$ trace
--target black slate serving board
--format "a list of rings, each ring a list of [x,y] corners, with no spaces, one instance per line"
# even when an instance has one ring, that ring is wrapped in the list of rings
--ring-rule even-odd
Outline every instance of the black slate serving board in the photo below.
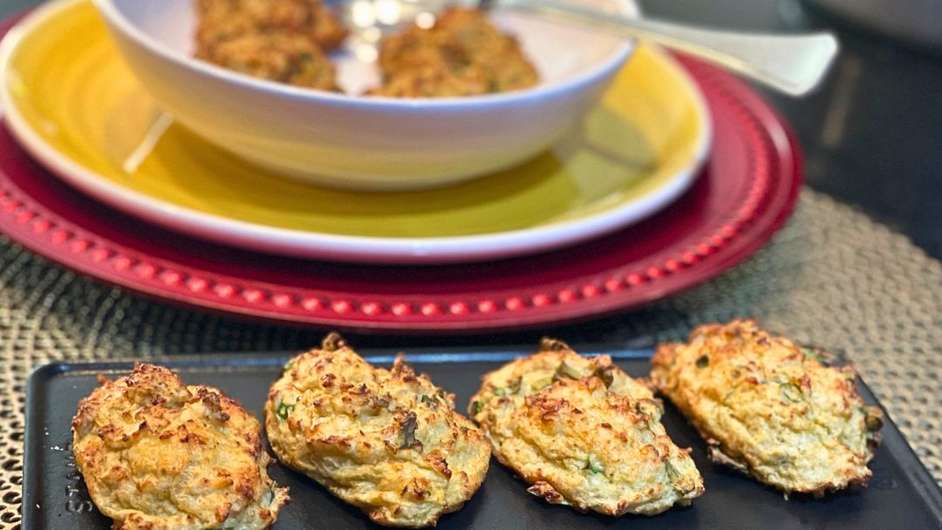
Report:
[[[437,527],[443,529],[670,529],[892,529],[942,529],[942,492],[891,421],[883,428],[883,443],[871,465],[875,474],[868,489],[840,493],[821,499],[799,496],[787,500],[779,493],[708,462],[701,439],[670,404],[664,419],[668,432],[681,447],[693,447],[693,456],[704,477],[707,492],[690,507],[675,509],[655,517],[628,516],[617,519],[601,516],[580,514],[566,507],[552,506],[525,492],[526,486],[494,460],[482,489],[458,512],[443,517]],[[70,424],[77,402],[97,386],[96,374],[117,376],[131,369],[130,362],[56,363],[39,368],[31,377],[28,389],[23,490],[23,530],[105,530],[111,523],[94,509],[70,452]],[[217,386],[261,418],[266,391],[290,356],[286,354],[236,354],[162,359],[156,362],[178,371],[186,383]],[[332,497],[316,483],[275,463],[269,469],[276,482],[290,487],[292,501],[282,512],[274,530],[329,528],[335,530],[376,527],[357,510]],[[530,353],[527,348],[500,350],[443,350],[409,355],[409,362],[456,396],[459,409],[463,411],[479,384],[480,376],[514,357]],[[611,353],[620,366],[637,377],[648,374],[650,350],[615,351],[602,348],[588,348],[579,351]],[[370,363],[388,364],[393,360],[392,352],[366,351]],[[872,393],[861,383],[861,392],[869,403],[876,403]]]

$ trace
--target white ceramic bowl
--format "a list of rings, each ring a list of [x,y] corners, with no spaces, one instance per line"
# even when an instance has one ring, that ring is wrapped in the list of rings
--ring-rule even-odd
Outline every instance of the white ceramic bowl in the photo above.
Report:
[[[502,94],[460,98],[426,99],[369,98],[310,90],[252,78],[191,58],[194,17],[191,0],[95,0],[128,64],[159,103],[175,119],[216,144],[248,160],[298,178],[334,186],[371,190],[417,189],[444,185],[508,167],[534,156],[553,143],[588,110],[631,54],[634,45],[618,37],[515,13],[495,12],[496,23],[516,34],[543,77],[542,83],[532,89]],[[360,89],[376,76],[371,64],[366,65],[347,51],[338,57],[340,86]],[[609,9],[632,7],[617,0],[590,0]]]

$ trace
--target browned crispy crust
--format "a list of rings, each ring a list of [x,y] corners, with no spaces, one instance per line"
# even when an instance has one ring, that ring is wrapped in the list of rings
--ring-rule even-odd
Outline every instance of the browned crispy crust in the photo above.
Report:
[[[272,385],[266,405],[266,430],[274,451],[283,464],[308,475],[345,501],[360,508],[376,523],[389,526],[412,527],[433,526],[442,515],[459,509],[481,486],[489,465],[490,449],[481,430],[454,410],[454,396],[437,387],[426,376],[417,374],[399,356],[391,369],[373,367],[348,346],[338,334],[330,334],[320,347],[296,357],[287,364],[283,376]]]
[[[197,0],[198,24],[196,34],[196,57],[229,69],[257,77],[294,85],[333,91],[339,90],[335,81],[335,68],[325,54],[341,45],[348,32],[335,15],[319,0]]]
[[[381,43],[379,63],[383,79],[383,85],[368,94],[392,97],[452,97],[504,92],[532,87],[539,82],[539,76],[535,68],[526,57],[516,39],[502,32],[489,21],[486,14],[475,9],[449,8],[442,12],[431,29],[412,26],[400,33],[387,38]]]
[[[322,0],[198,0],[196,5],[199,22],[197,29],[197,45],[211,47],[230,38],[249,33],[260,33],[276,31],[287,32],[308,38],[322,50],[329,51],[339,47],[348,34],[347,30],[331,10],[325,6]]]
[[[498,461],[511,469],[530,485],[527,491],[553,504],[568,505],[581,512],[591,511],[618,517],[628,513],[654,515],[675,506],[688,504],[704,492],[702,480],[687,450],[676,447],[660,423],[662,408],[649,389],[616,366],[608,356],[582,357],[559,340],[543,339],[537,354],[511,362],[484,376],[481,388],[470,402],[470,415],[486,432]]]
[[[81,401],[72,424],[74,455],[91,497],[102,513],[114,520],[113,528],[123,530],[195,530],[236,527],[248,530],[268,528],[276,520],[278,512],[287,499],[287,490],[276,486],[267,473],[269,457],[262,447],[259,423],[236,402],[215,389],[202,386],[186,386],[168,369],[148,364],[137,364],[130,375],[113,381],[101,378],[102,385]]]
[[[865,487],[872,474],[867,465],[879,443],[882,413],[878,407],[865,406],[855,386],[855,372],[851,367],[837,368],[825,366],[819,359],[830,356],[815,348],[802,348],[787,339],[763,331],[753,320],[736,320],[724,325],[715,324],[698,327],[690,335],[688,344],[661,344],[653,357],[652,384],[679,408],[708,444],[708,454],[712,461],[750,475],[760,481],[786,493],[799,493],[820,496],[850,487]],[[775,443],[762,443],[761,440],[782,440]]]

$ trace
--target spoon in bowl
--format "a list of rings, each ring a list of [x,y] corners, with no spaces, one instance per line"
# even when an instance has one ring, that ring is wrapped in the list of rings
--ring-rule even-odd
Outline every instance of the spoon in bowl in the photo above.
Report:
[[[837,39],[829,31],[803,34],[769,34],[714,30],[643,18],[633,18],[617,12],[609,12],[594,8],[587,3],[570,0],[465,0],[457,4],[486,10],[497,8],[523,11],[568,22],[589,25],[630,38],[641,38],[712,62],[792,96],[804,96],[818,85],[831,66],[839,48]],[[386,17],[378,16],[377,25],[389,27],[430,17],[447,6],[457,3],[444,0],[373,0],[377,11],[393,14]],[[328,4],[339,5],[346,18],[356,20],[358,14],[348,12],[364,6],[364,1],[328,0]]]

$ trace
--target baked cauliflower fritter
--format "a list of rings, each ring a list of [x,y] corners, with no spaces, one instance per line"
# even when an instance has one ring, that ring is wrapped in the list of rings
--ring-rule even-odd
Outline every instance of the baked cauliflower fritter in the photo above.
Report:
[[[569,505],[580,511],[594,511],[616,517],[628,513],[654,515],[677,505],[686,505],[704,492],[702,479],[688,451],[678,448],[671,440],[660,422],[662,407],[647,387],[633,379],[614,364],[609,356],[584,358],[559,341],[544,339],[537,354],[512,362],[484,376],[482,388],[470,401],[471,416],[487,433],[497,459],[533,485],[527,490],[551,503]]]
[[[785,338],[773,336],[759,328],[754,321],[738,320],[725,325],[706,325],[693,330],[687,344],[667,344],[659,347],[653,359],[653,384],[682,411],[708,442],[713,460],[750,474],[760,481],[787,493],[809,493],[818,495],[856,485],[866,485],[872,474],[867,464],[873,456],[882,422],[879,408],[865,406],[855,387],[855,374],[852,369],[826,367],[819,362],[816,351],[798,346]]]
[[[379,66],[383,77],[383,85],[372,90],[368,94],[392,97],[451,97],[503,92],[532,87],[539,82],[539,75],[525,55],[516,39],[503,33],[489,21],[486,14],[476,9],[451,7],[442,12],[432,27],[427,29],[414,25],[402,32],[383,39],[380,48]]]
[[[196,57],[229,69],[257,77],[304,87],[335,91],[339,90],[335,81],[335,68],[325,54],[341,45],[348,32],[335,15],[319,0],[196,0],[198,23],[196,34]]]
[[[334,66],[318,47],[305,37],[287,32],[272,32],[268,33],[249,33],[223,41],[206,53],[203,58],[220,66],[252,76],[303,87],[332,91],[338,91]]]
[[[197,45],[201,48],[206,46],[211,47],[226,40],[249,33],[262,33],[276,31],[292,33],[306,37],[324,51],[330,51],[339,47],[349,32],[331,10],[320,0],[195,0],[199,24],[197,28]]]
[[[458,510],[481,486],[489,465],[490,449],[481,430],[454,410],[454,396],[437,387],[425,376],[416,374],[399,357],[390,370],[371,366],[335,334],[330,334],[320,348],[298,356],[288,363],[281,378],[272,385],[266,405],[266,430],[273,449],[282,463],[308,475],[341,499],[362,509],[374,522],[388,526],[419,527],[434,525],[441,515]]]
[[[215,389],[202,386],[187,386],[169,369],[139,363],[129,376],[105,382],[80,402],[72,427],[74,456],[92,499],[102,513],[114,520],[113,530],[186,530],[229,529],[250,530],[270,528],[288,497],[286,489],[277,487],[267,474],[269,456],[262,447],[259,423],[238,404]]]

